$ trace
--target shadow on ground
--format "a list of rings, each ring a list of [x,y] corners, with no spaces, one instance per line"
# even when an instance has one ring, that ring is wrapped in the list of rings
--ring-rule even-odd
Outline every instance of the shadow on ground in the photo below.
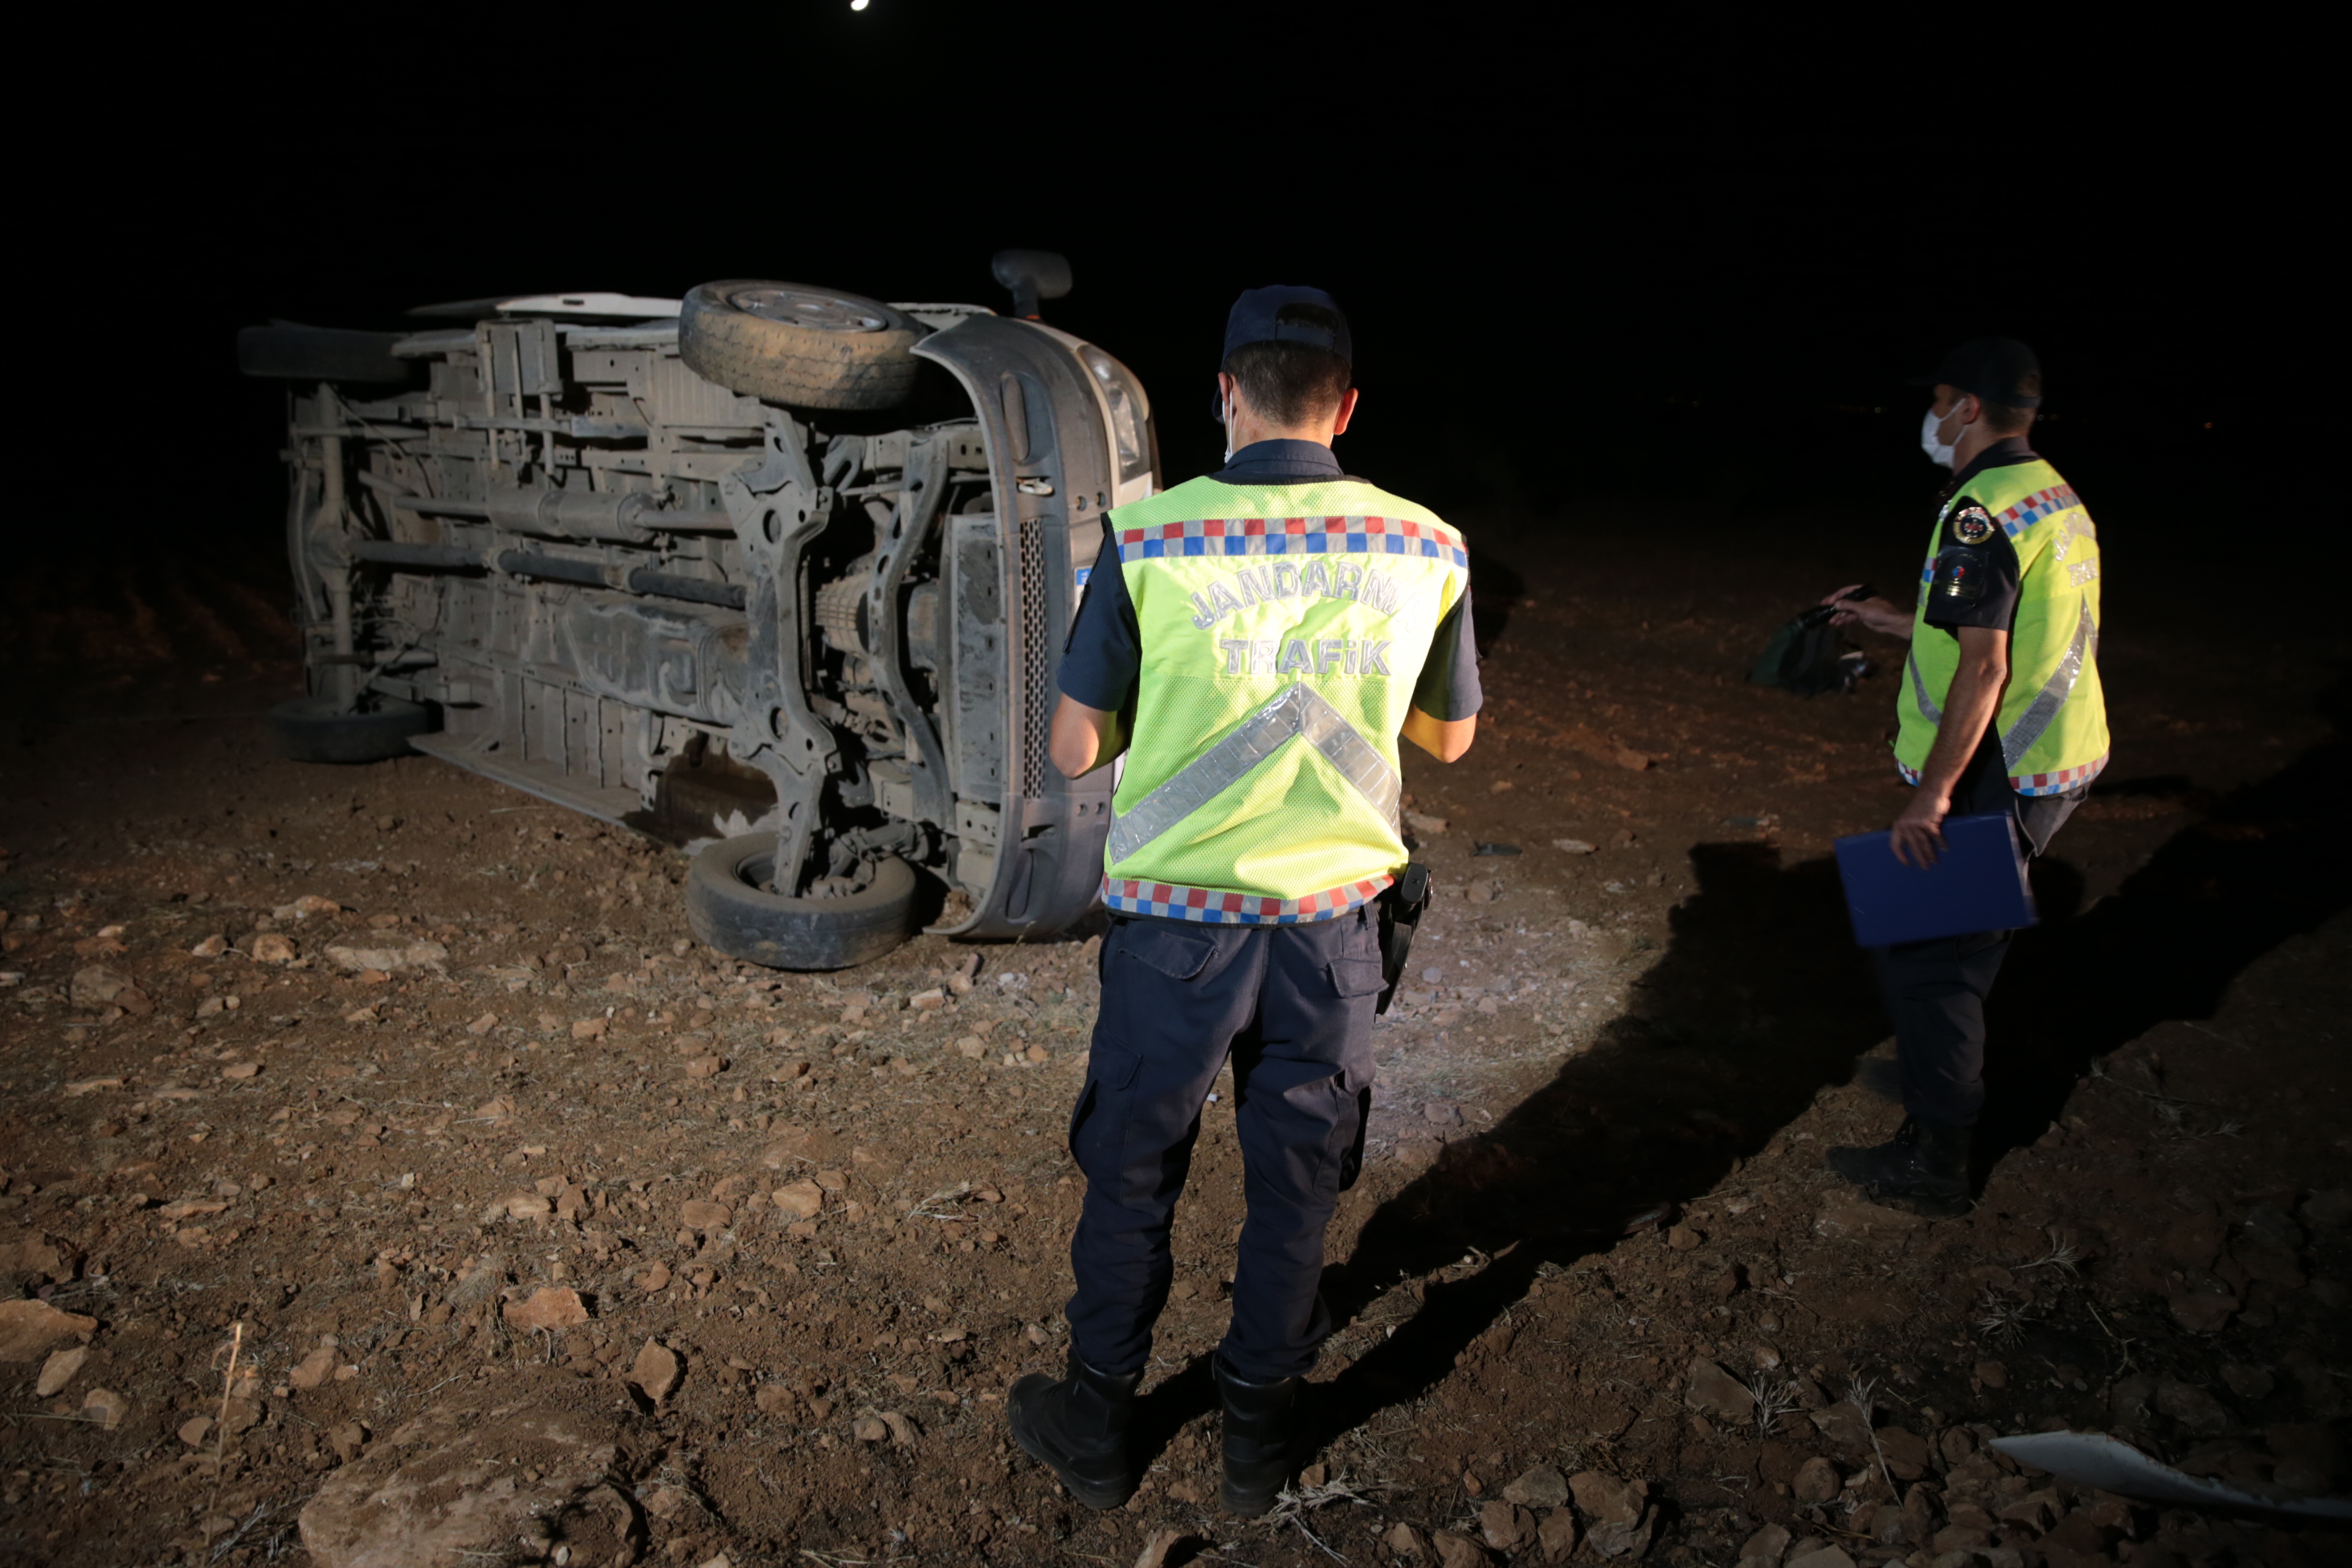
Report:
[[[1419,1311],[1323,1388],[1321,1425],[1333,1435],[1432,1391],[1472,1342],[1524,1294],[1539,1268],[1607,1249],[1637,1215],[1701,1197],[1811,1104],[1822,1087],[1853,1080],[1857,1058],[1887,1033],[1864,955],[1851,945],[1833,863],[1822,858],[1785,867],[1767,846],[1715,844],[1692,850],[1698,892],[1673,912],[1671,944],[1606,1037],[1484,1134],[1460,1142],[1368,1220],[1352,1256],[1326,1271],[1325,1295],[1335,1321],[1347,1322],[1399,1277],[1425,1277],[1476,1249],[1493,1261],[1464,1279],[1428,1280]],[[1992,1107],[1978,1141],[1980,1168],[2045,1131],[2092,1062],[2165,1020],[2211,1016],[2229,984],[2254,960],[2352,903],[2340,803],[2352,795],[2352,752],[2341,731],[2346,688],[2340,681],[2322,704],[2339,731],[2275,775],[2207,803],[2204,819],[2173,837],[2113,895],[2076,915],[2081,879],[2061,864],[2044,867],[2045,923],[2020,937],[1996,988],[1990,1020]],[[1136,1430],[1147,1453],[1217,1401],[1204,1357],[1148,1394]]]

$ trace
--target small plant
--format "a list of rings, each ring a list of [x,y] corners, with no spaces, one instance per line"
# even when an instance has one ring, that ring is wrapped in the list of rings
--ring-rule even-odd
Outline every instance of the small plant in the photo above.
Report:
[[[1303,1515],[1337,1501],[1371,1508],[1376,1494],[1393,1489],[1373,1484],[1360,1487],[1342,1472],[1313,1484],[1307,1484],[1303,1475],[1297,1487],[1285,1489],[1278,1493],[1276,1506],[1265,1519],[1268,1524],[1290,1523],[1318,1551],[1343,1563],[1348,1561],[1307,1526]],[[1322,1467],[1310,1467],[1310,1475]]]
[[[2014,1344],[2021,1339],[2028,1318],[2025,1302],[2008,1297],[1996,1289],[1989,1287],[1979,1308],[1979,1314],[1976,1325],[1979,1333],[1990,1342],[2001,1345]]]
[[[1866,1380],[1855,1373],[1850,1380],[1848,1400],[1860,1413],[1883,1479],[1891,1493],[1899,1494],[1877,1437],[1874,1423],[1875,1380]]]
[[[1759,1373],[1748,1389],[1755,1402],[1754,1414],[1759,1438],[1770,1436],[1781,1418],[1799,1408],[1797,1386],[1793,1379],[1775,1379]]]
[[[2051,1268],[2071,1277],[2077,1273],[2075,1266],[2081,1259],[2081,1254],[2071,1242],[2053,1240],[2050,1249],[2042,1257],[2023,1266],[2027,1269]]]

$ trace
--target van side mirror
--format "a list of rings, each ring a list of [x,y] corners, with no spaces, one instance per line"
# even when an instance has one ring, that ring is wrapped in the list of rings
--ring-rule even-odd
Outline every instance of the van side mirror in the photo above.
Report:
[[[1039,320],[1041,300],[1061,298],[1070,291],[1072,278],[1069,261],[1059,253],[1025,249],[1007,249],[997,252],[991,262],[993,278],[1013,294],[1013,315],[1028,320]]]

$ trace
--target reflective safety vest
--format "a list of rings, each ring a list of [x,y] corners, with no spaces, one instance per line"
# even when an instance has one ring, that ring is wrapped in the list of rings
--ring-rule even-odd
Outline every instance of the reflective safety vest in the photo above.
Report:
[[[1107,904],[1116,911],[1223,923],[1297,923],[1337,917],[1377,895],[1407,862],[1398,821],[1401,790],[1397,740],[1438,626],[1467,590],[1467,556],[1461,536],[1426,510],[1356,479],[1251,487],[1200,478],[1109,514],[1142,645],[1137,712],[1105,853]]]
[[[2095,657],[2100,611],[2100,552],[2092,519],[2053,466],[2039,459],[1988,469],[1969,480],[1964,496],[2006,535],[2016,553],[2021,582],[2008,651],[2009,676],[1993,727],[2011,785],[2021,795],[2054,795],[2086,784],[2105,767],[2111,748]],[[1894,747],[1899,772],[1916,785],[1927,759],[1959,659],[1958,640],[1948,630],[1929,627],[1927,616],[1937,583],[1937,559],[1943,549],[1965,550],[1965,543],[1943,544],[1962,497],[1955,497],[1939,514],[1922,574],[1906,674],[1896,698],[1900,727]],[[1954,563],[1963,580],[1969,563]]]

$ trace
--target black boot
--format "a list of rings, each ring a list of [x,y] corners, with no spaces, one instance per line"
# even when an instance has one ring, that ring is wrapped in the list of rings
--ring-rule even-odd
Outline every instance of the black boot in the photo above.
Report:
[[[1223,1405],[1222,1504],[1228,1512],[1245,1518],[1257,1518],[1268,1511],[1291,1472],[1301,1427],[1299,1398],[1303,1379],[1296,1377],[1267,1383],[1254,1383],[1239,1377],[1218,1354],[1213,1367]]]
[[[1973,1129],[1951,1127],[1910,1116],[1887,1143],[1870,1148],[1837,1147],[1829,1152],[1828,1163],[1836,1173],[1864,1188],[1871,1197],[1898,1207],[1932,1217],[1949,1217],[1966,1213],[1969,1207],[1968,1162]]]
[[[1127,1427],[1141,1373],[1115,1377],[1087,1366],[1073,1346],[1068,1358],[1069,1377],[1058,1383],[1039,1373],[1019,1379],[1007,1398],[1008,1423],[1023,1451],[1052,1468],[1066,1490],[1086,1507],[1098,1510],[1118,1507],[1134,1494],[1138,1482],[1128,1451]]]

